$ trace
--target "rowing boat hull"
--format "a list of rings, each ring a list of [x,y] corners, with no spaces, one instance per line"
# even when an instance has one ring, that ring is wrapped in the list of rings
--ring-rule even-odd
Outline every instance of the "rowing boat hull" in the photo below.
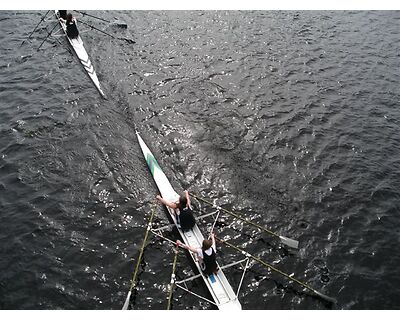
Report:
[[[100,86],[100,82],[99,81],[96,73],[85,48],[84,47],[83,42],[80,36],[75,39],[70,39],[67,35],[66,29],[66,25],[63,21],[59,20],[57,11],[54,12],[65,34],[68,41],[86,72],[99,92],[103,98],[107,98],[106,97]]]
[[[213,298],[215,303],[220,310],[236,310],[241,309],[241,305],[238,299],[221,268],[219,268],[218,274],[211,276],[205,276],[201,271],[201,267],[194,254],[190,253],[191,256],[196,266]],[[168,179],[163,172],[154,156],[140,136],[138,132],[136,132],[137,136],[142,152],[162,197],[170,201],[176,202],[179,198],[179,196],[173,188]],[[187,232],[183,232],[179,227],[178,230],[185,244],[194,247],[201,247],[204,238],[196,223],[193,229]],[[176,221],[173,209],[166,207],[172,219],[176,226]]]

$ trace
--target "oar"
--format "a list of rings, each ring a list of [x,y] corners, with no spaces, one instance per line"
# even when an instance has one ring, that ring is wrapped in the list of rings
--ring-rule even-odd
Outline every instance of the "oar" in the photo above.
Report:
[[[117,38],[114,36],[106,32],[91,25],[81,20],[80,19],[80,23],[82,23],[93,29],[98,31],[104,34],[113,38],[114,39],[122,40],[127,41],[127,42],[132,44],[137,43],[134,40],[125,38]]]
[[[43,41],[38,48],[37,51],[39,51],[39,50],[44,43],[52,33],[53,31],[57,26],[58,24],[59,26],[59,22],[57,21],[53,28],[51,30]]]
[[[76,10],[74,10],[74,11],[79,13],[83,15],[84,17],[85,15],[99,20],[106,22],[111,23],[111,21],[98,17],[92,15],[87,13]]]
[[[175,252],[175,254],[173,264],[172,272],[171,276],[169,292],[168,299],[167,310],[170,310],[172,305],[172,297],[175,284],[175,280],[176,276],[175,276],[177,261],[179,251],[176,247]]]
[[[232,215],[232,216],[258,228],[274,236],[279,238],[282,243],[292,248],[297,249],[298,249],[299,243],[297,240],[291,239],[287,237],[279,235],[274,232],[263,227],[257,224],[230,211],[218,206],[207,200],[195,195],[191,193],[190,193],[193,197],[221,210],[228,214]]]
[[[127,28],[127,24],[126,23],[121,21],[117,21],[113,22],[105,19],[94,16],[87,13],[76,10],[73,11],[80,13],[84,16],[86,16],[84,15],[103,21],[109,23],[118,27],[126,29]]]
[[[176,245],[176,241],[174,241],[166,237],[165,237],[159,233],[154,231],[154,230],[151,229],[150,231],[155,235],[168,242],[173,245]]]
[[[51,10],[48,10],[45,15],[41,18],[39,22],[31,33],[28,37],[28,38],[23,41],[20,46],[21,46],[25,43],[24,42],[28,40],[36,30],[40,24],[45,18],[49,12]]]
[[[226,244],[227,245],[258,262],[264,266],[274,271],[295,282],[314,293],[316,295],[327,301],[331,302],[332,303],[336,303],[337,301],[336,299],[328,296],[314,289],[307,284],[296,279],[282,271],[276,268],[264,261],[259,258],[254,256],[240,248],[232,244],[228,243],[228,242],[217,237],[214,237],[217,239],[221,242]]]
[[[213,232],[215,226],[220,214],[220,213],[219,209],[218,212],[213,224],[209,233],[208,239],[209,237],[210,239],[210,237]]]
[[[152,210],[148,225],[146,231],[145,235],[140,252],[138,260],[136,265],[131,283],[130,289],[127,296],[124,304],[122,310],[127,310],[128,308],[131,295],[132,291],[135,287],[137,283],[136,279],[143,254],[146,244],[149,232],[151,230],[151,226],[152,222],[155,212],[155,205]]]

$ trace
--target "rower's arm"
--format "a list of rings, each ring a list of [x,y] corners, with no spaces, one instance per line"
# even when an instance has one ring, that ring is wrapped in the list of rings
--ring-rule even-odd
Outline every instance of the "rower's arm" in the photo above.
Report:
[[[192,251],[192,252],[197,254],[198,253],[198,249],[194,247],[187,245],[183,243],[179,240],[176,241],[177,245],[185,249]]]
[[[189,194],[187,190],[184,191],[184,192],[186,196],[187,202],[187,206],[191,209],[192,209],[191,205],[190,198]]]
[[[216,245],[214,232],[213,234],[212,232],[210,236],[212,241],[212,246],[215,252],[216,252]]]
[[[157,200],[158,200],[163,204],[173,209],[177,209],[177,204],[171,201],[164,199],[159,195],[156,196]]]

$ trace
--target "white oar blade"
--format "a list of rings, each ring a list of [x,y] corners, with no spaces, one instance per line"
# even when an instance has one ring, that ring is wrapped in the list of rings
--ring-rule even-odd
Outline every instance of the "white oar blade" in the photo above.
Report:
[[[320,297],[326,300],[327,301],[332,302],[330,303],[336,304],[337,302],[338,301],[334,298],[330,297],[315,290],[314,289],[314,293]]]
[[[127,29],[127,27],[128,27],[126,23],[121,21],[115,21],[110,24],[113,26],[118,27],[123,29]]]
[[[283,236],[279,236],[280,239],[282,243],[288,246],[293,248],[298,249],[299,243],[297,240],[294,240]]]
[[[130,300],[131,295],[131,291],[129,291],[129,292],[126,299],[124,304],[122,310],[128,310],[128,308]]]

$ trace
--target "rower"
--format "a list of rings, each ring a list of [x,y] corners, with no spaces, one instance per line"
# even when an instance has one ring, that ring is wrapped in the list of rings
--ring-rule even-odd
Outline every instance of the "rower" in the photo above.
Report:
[[[183,194],[179,198],[179,202],[172,202],[164,199],[158,194],[156,198],[163,204],[173,209],[174,209],[175,216],[177,221],[177,225],[185,232],[186,232],[192,229],[196,223],[195,219],[193,215],[190,200],[189,194],[186,189]]]
[[[177,245],[183,248],[191,251],[197,255],[200,261],[200,265],[202,272],[208,276],[212,275],[217,273],[219,269],[216,260],[216,249],[215,238],[213,233],[211,233],[211,239],[204,239],[201,248],[197,248],[187,245],[186,245],[179,240],[175,241]]]
[[[65,20],[61,16],[60,19],[66,23],[66,30],[67,36],[71,39],[73,39],[78,38],[79,34],[79,32],[76,25],[76,20],[72,15],[71,13],[68,13]]]
[[[68,19],[67,18],[67,10],[58,10],[59,17],[63,19],[64,20]]]

